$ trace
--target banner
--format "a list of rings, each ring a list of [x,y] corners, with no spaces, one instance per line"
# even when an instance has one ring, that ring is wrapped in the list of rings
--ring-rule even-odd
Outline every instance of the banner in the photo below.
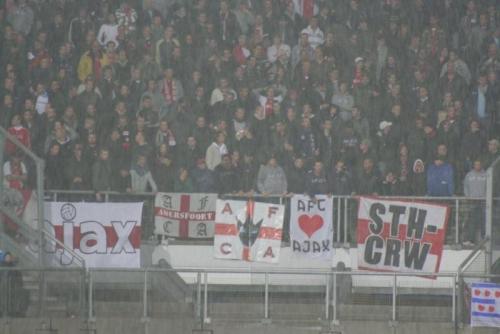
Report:
[[[448,207],[441,205],[361,197],[359,201],[359,206],[357,228],[358,258],[358,265],[359,269],[379,271],[408,272],[422,272],[435,273],[439,271],[449,212]]]
[[[217,198],[217,194],[190,194],[168,193],[157,193],[155,200],[155,234],[171,237],[186,238],[212,238],[214,234],[215,204]]]
[[[87,267],[111,267],[134,268],[140,267],[141,225],[143,203],[93,203],[79,202],[75,203],[53,202],[45,202],[45,228],[57,239],[84,259]],[[60,254],[61,250],[57,245],[49,243],[44,249],[49,253]],[[59,256],[62,265],[70,265],[72,258],[68,253],[63,256]]]
[[[484,283],[472,283],[471,288],[471,327],[493,327],[500,328],[500,285],[493,283]]]
[[[252,199],[247,202],[243,201],[225,200],[217,200],[216,209],[216,222],[215,227],[214,250],[215,258],[224,259],[237,259],[241,260],[274,263],[279,262],[279,256],[281,244],[284,209],[283,205],[255,202]]]
[[[293,253],[310,257],[330,259],[333,253],[333,198],[325,195],[317,195],[313,200],[311,197],[302,195],[294,195],[291,200],[290,227],[290,239]]]

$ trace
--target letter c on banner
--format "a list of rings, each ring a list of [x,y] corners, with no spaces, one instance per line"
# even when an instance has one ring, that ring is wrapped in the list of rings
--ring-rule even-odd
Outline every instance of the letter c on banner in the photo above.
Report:
[[[232,252],[231,247],[232,249],[232,245],[229,243],[222,243],[220,247],[220,252],[225,255],[227,255],[231,253]]]

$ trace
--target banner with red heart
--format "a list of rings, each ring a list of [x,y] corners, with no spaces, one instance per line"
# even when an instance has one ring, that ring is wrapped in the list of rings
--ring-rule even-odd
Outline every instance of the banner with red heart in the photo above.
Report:
[[[318,215],[308,216],[310,215],[301,215],[298,219],[299,226],[302,231],[310,238],[316,231],[320,230],[324,223],[322,217]]]
[[[319,195],[314,198],[302,195],[294,195],[291,201],[290,228],[290,237],[293,254],[317,258],[330,259],[333,253],[333,199],[323,195]]]

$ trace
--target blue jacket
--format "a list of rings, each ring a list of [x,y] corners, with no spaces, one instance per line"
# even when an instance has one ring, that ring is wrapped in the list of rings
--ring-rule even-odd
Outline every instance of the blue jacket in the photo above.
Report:
[[[448,163],[444,163],[440,166],[432,164],[428,167],[427,172],[427,195],[432,196],[453,196],[454,190],[454,186],[453,167]]]

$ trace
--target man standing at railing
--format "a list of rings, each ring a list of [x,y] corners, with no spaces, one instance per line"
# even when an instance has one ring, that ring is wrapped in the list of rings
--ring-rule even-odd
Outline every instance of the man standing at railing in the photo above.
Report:
[[[447,162],[445,162],[443,157],[437,156],[432,164],[428,167],[427,172],[427,195],[431,196],[440,197],[449,197],[453,196],[454,192],[454,173],[452,165]]]
[[[466,197],[484,199],[486,195],[486,191],[487,177],[486,172],[483,168],[482,163],[480,159],[476,159],[473,164],[473,169],[465,175],[464,184],[464,193]],[[484,237],[485,231],[485,204],[483,200],[473,200],[468,222],[464,229],[466,233],[465,234],[464,246],[473,246],[475,239],[478,229],[481,233],[481,237]]]

